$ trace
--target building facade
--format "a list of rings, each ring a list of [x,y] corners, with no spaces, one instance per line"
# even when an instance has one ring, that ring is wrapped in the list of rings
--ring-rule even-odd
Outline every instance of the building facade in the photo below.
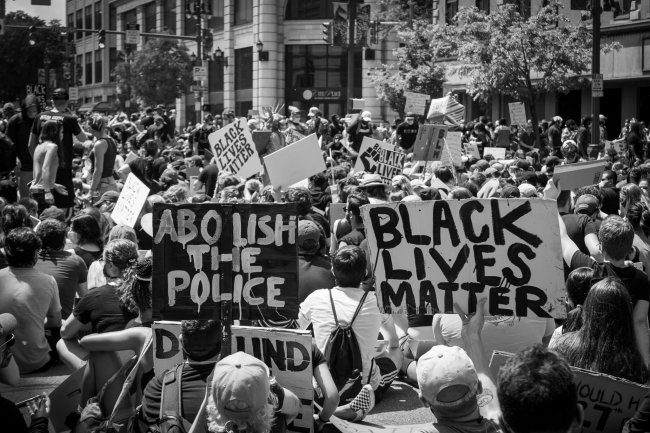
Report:
[[[323,23],[332,19],[334,6],[332,0],[205,0],[211,2],[212,18],[202,21],[203,29],[208,28],[214,36],[213,55],[217,48],[223,53],[223,60],[202,61],[208,69],[208,79],[201,84],[208,87],[208,92],[202,94],[201,104],[209,104],[211,113],[220,113],[225,109],[234,109],[237,116],[243,116],[254,110],[281,104],[298,107],[306,112],[311,106],[319,107],[325,116],[346,114],[347,88],[347,48],[327,45],[323,39]],[[196,19],[186,17],[186,5],[194,10],[194,0],[67,0],[68,26],[125,31],[127,23],[138,23],[142,32],[167,29],[178,35],[195,36],[197,31]],[[98,35],[77,33],[73,35],[77,48],[76,62],[83,65],[82,84],[79,88],[80,104],[116,100],[116,82],[110,71],[117,65],[120,50],[126,49],[122,35],[106,35],[106,49],[98,49]],[[371,69],[392,61],[392,52],[398,45],[397,40],[387,40],[355,52],[354,98],[365,100],[365,107],[375,118],[391,121],[396,115],[390,108],[379,103],[369,77]],[[198,120],[195,95],[191,93],[177,100],[177,127]],[[196,54],[196,41],[184,41],[191,52]],[[261,59],[258,51],[260,43],[263,51],[268,53],[268,60]],[[364,2],[378,11],[378,0]],[[140,43],[130,48],[142,50],[144,38],[140,38]]]

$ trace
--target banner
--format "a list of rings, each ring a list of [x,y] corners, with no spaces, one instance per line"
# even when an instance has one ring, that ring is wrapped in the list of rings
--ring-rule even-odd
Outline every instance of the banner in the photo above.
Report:
[[[442,98],[430,100],[431,102],[427,116],[427,120],[436,121],[440,123],[444,121],[448,124],[457,125],[464,121],[465,117],[465,107],[458,102],[454,96],[450,94]]]
[[[578,402],[584,407],[584,420],[580,430],[583,433],[620,432],[627,420],[633,417],[650,388],[646,386],[637,384],[623,379],[575,367],[571,367],[577,383]],[[490,368],[496,377],[499,370],[513,354],[494,350],[490,364]]]
[[[232,353],[240,351],[247,353],[261,360],[269,367],[271,375],[285,388],[291,391],[299,398],[303,405],[300,414],[287,427],[287,431],[299,433],[311,433],[313,428],[313,392],[312,337],[309,331],[284,329],[232,326]]]
[[[282,187],[286,188],[313,175],[326,170],[326,167],[318,141],[316,134],[312,134],[303,139],[279,150],[270,155],[264,157],[264,165],[271,181],[272,185],[277,188]]]
[[[379,174],[385,184],[391,185],[393,177],[402,173],[406,157],[405,153],[395,151],[395,146],[382,141],[376,140],[368,137],[364,137],[360,148],[358,157],[354,168],[354,172],[362,172]]]
[[[596,160],[564,165],[559,165],[554,168],[553,179],[554,183],[561,179],[561,186],[563,190],[572,190],[584,186],[597,184],[601,181],[602,173],[606,168],[607,164],[607,160]]]
[[[179,338],[181,331],[181,321],[155,321],[152,326],[153,338],[153,352],[154,371],[157,376],[177,364],[184,362],[185,360]]]
[[[297,231],[297,204],[226,204],[210,203],[178,205],[155,203],[153,213],[154,236],[152,252],[155,257],[153,271],[153,319],[158,320],[170,320],[221,319],[220,300],[231,300],[233,320],[252,320],[263,319],[279,321],[298,317],[298,261],[296,241]]]
[[[518,125],[525,128],[527,124],[526,112],[525,107],[523,102],[514,102],[508,104],[511,125]]]
[[[139,216],[143,206],[149,194],[150,189],[132,173],[129,174],[113,211],[110,216],[116,224],[123,224],[133,228]]]
[[[566,314],[564,303],[566,295],[562,271],[563,263],[557,216],[557,208],[555,200],[497,199],[470,199],[461,201],[438,200],[433,202],[376,204],[364,206],[362,210],[374,272],[379,308],[382,313],[397,314],[419,314],[454,313],[453,305],[456,301],[466,312],[475,311],[478,298],[488,298],[485,315],[564,318]]]
[[[429,101],[430,97],[429,95],[412,92],[404,91],[404,96],[406,99],[404,110],[404,112],[412,112],[419,116],[424,116],[425,112],[426,103]]]
[[[484,147],[484,157],[488,155],[493,155],[494,159],[498,160],[502,160],[505,159],[506,150],[505,148],[493,147]]]
[[[414,146],[412,159],[415,161],[440,161],[442,158],[442,152],[444,148],[444,141],[447,135],[448,126],[427,124],[425,125],[420,125]]]
[[[236,121],[225,126],[209,135],[208,139],[214,156],[217,161],[217,165],[220,171],[228,171],[238,178],[248,178],[258,173],[262,170],[262,165],[254,142],[246,120],[245,118],[241,118]]]

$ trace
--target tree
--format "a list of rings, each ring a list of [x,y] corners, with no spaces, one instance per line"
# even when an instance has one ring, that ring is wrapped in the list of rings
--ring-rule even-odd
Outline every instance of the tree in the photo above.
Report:
[[[469,77],[468,93],[486,103],[496,94],[508,95],[528,106],[537,140],[539,144],[538,116],[535,105],[541,93],[549,92],[565,92],[587,85],[591,64],[592,36],[585,19],[573,25],[560,11],[563,6],[558,0],[548,0],[538,13],[526,18],[520,14],[517,5],[505,4],[491,14],[486,14],[473,7],[461,8],[454,20],[463,24],[440,27],[438,42],[447,43],[462,64],[457,67],[458,73]],[[619,48],[618,43],[601,47],[604,52]]]
[[[3,73],[0,88],[0,101],[13,101],[17,98],[23,99],[26,95],[26,85],[38,84],[38,68],[44,68],[43,61],[47,48],[51,62],[50,69],[61,72],[62,64],[65,60],[65,42],[61,34],[53,32],[48,29],[37,29],[36,34],[36,45],[29,45],[29,26],[45,26],[47,22],[37,17],[33,17],[22,11],[18,11],[6,14],[5,24],[25,26],[25,29],[7,28],[4,35],[0,37],[0,69]],[[51,20],[48,25],[60,25],[59,20]]]
[[[124,62],[117,65],[113,72],[118,80],[118,89],[128,95],[127,89],[129,89],[131,98],[137,98],[143,105],[152,106],[159,104],[170,104],[188,92],[192,78],[190,57],[186,46],[173,39],[161,38],[150,38],[143,50],[135,52],[131,63]]]

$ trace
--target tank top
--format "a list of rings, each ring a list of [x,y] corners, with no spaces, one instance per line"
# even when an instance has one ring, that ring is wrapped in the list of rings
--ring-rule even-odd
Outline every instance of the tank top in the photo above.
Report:
[[[117,153],[117,148],[115,143],[113,139],[108,137],[104,138],[107,144],[107,149],[104,157],[101,178],[112,177]]]

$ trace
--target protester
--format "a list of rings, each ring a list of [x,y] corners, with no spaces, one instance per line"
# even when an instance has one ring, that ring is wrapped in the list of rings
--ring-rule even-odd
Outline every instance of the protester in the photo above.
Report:
[[[595,272],[591,268],[583,267],[575,269],[571,272],[566,280],[567,298],[565,305],[567,312],[567,316],[562,325],[556,328],[550,341],[549,346],[553,347],[557,339],[566,332],[571,332],[579,330],[582,326],[583,320],[582,315],[585,302],[595,276]]]
[[[159,148],[154,140],[146,140],[143,145],[144,152],[144,156],[136,159],[123,166],[118,170],[118,174],[122,180],[126,180],[129,174],[132,173],[152,191],[149,192],[154,193],[159,190],[158,180],[167,167],[167,163],[165,159],[159,156]]]
[[[405,117],[405,121],[397,127],[396,133],[397,143],[405,153],[411,153],[413,150],[414,144],[416,140],[419,127],[415,114],[412,112],[408,112]]]
[[[69,240],[75,246],[70,251],[82,258],[88,269],[93,262],[101,257],[104,244],[99,224],[96,219],[89,215],[81,215],[74,218],[71,222],[70,229],[68,233]]]
[[[21,197],[25,197],[29,196],[29,183],[33,178],[33,160],[29,148],[30,132],[35,119],[38,114],[39,108],[38,98],[33,94],[28,94],[21,108],[21,111],[9,119],[7,126],[6,134],[14,143],[16,147],[16,156],[20,162],[19,183],[19,192]]]
[[[107,134],[107,126],[108,120],[104,116],[96,115],[90,119],[89,124],[90,132],[95,139],[95,141],[91,155],[91,161],[93,168],[92,180],[90,185],[91,195],[95,201],[101,195],[108,191],[117,191],[116,181],[113,176],[113,172],[117,153],[117,147],[115,141]]]
[[[372,124],[371,113],[368,111],[363,111],[353,123],[347,127],[346,131],[348,135],[350,146],[353,151],[358,154],[364,137],[372,138],[374,132],[374,128]]]
[[[319,227],[313,222],[308,220],[301,220],[298,224],[298,234],[297,238],[298,250],[298,269],[299,275],[298,302],[301,303],[315,290],[323,288],[333,288],[336,284],[331,269],[331,262],[329,258],[320,254],[320,248],[319,241],[321,234]]]

